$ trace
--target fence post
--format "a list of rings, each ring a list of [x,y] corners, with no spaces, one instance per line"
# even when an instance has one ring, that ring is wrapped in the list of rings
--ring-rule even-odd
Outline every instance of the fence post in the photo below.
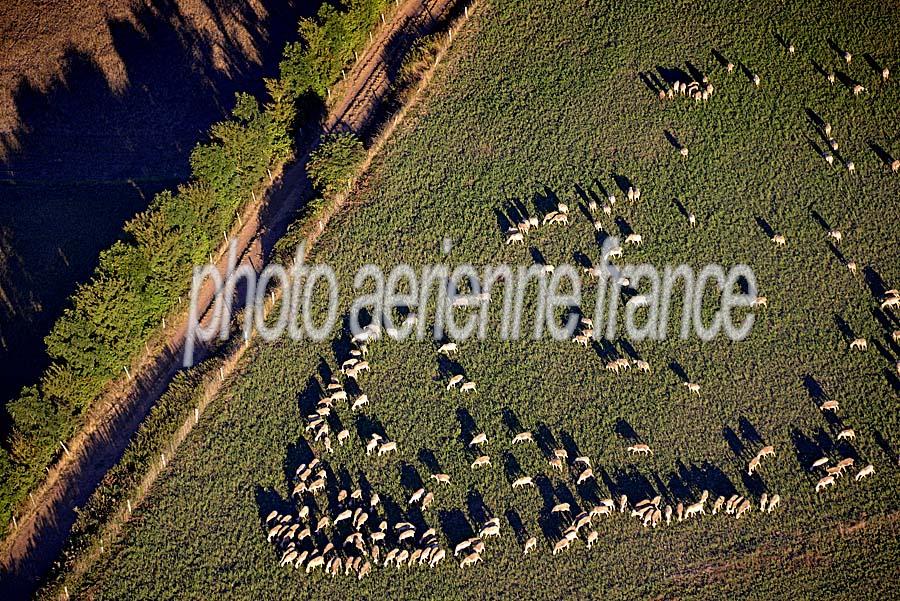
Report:
[[[129,499],[126,501],[127,505],[127,513],[130,514],[132,513],[132,507],[130,499]]]
[[[194,412],[195,424],[198,423],[199,419],[199,410],[198,408],[194,408]]]
[[[66,455],[71,455],[70,451],[64,443],[63,441],[60,441],[60,444],[64,451],[65,451]]]
[[[131,380],[131,375],[129,370],[127,366],[124,366],[123,368],[126,374],[128,379]]]
[[[224,372],[222,367],[219,368],[220,381],[224,381]]]

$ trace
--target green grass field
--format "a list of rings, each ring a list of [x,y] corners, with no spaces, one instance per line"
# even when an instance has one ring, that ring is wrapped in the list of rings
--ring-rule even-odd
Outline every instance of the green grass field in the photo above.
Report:
[[[600,251],[593,227],[578,209],[577,185],[588,194],[615,188],[614,175],[628,178],[643,189],[639,204],[616,203],[614,213],[645,238],[642,247],[625,249],[628,263],[750,265],[768,302],[747,340],[633,342],[634,351],[653,365],[652,373],[611,374],[598,353],[571,343],[487,340],[462,342],[458,364],[479,387],[477,396],[444,391],[448,374],[433,341],[375,342],[370,349],[371,372],[359,380],[372,402],[359,414],[338,403],[337,416],[351,440],[330,455],[314,445],[334,475],[328,490],[333,514],[337,491],[367,482],[381,494],[391,523],[402,520],[433,526],[450,557],[436,568],[377,568],[363,581],[279,567],[280,553],[267,540],[264,519],[271,509],[290,508],[288,477],[305,457],[304,418],[314,405],[322,372],[346,359],[346,340],[322,344],[286,341],[252,348],[245,368],[207,412],[118,543],[87,579],[97,598],[534,598],[884,598],[896,589],[899,550],[896,505],[900,427],[895,363],[900,350],[889,338],[898,316],[879,312],[876,295],[899,284],[900,174],[892,174],[869,144],[900,157],[900,15],[887,3],[855,2],[758,3],[696,2],[619,4],[570,0],[556,4],[522,0],[482,3],[455,42],[423,100],[377,160],[352,207],[332,221],[310,257],[337,268],[345,294],[361,264],[499,263],[530,264],[534,247],[552,264],[573,263],[579,252],[596,262]],[[585,510],[604,497],[626,493],[632,501],[662,493],[666,504],[695,501],[703,488],[715,496],[780,494],[783,505],[770,515],[708,516],[651,530],[618,513],[597,523],[600,542],[588,551],[582,540],[557,557],[550,554],[563,522],[548,511],[553,504],[571,499]],[[496,215],[517,201],[534,210],[553,195],[573,206],[574,224],[530,233],[526,246],[507,246]],[[707,103],[681,97],[661,102],[641,80],[640,73],[687,68],[688,61],[708,76],[716,91]],[[575,468],[557,475],[537,446],[510,446],[512,420],[555,447],[563,446],[593,458],[597,484],[575,485]],[[876,475],[857,484],[848,476],[820,495],[809,464],[821,452],[875,465]],[[488,541],[483,563],[461,571],[451,547],[493,515],[502,518],[502,536]],[[806,109],[832,123],[842,158],[855,162],[856,175],[817,156],[809,141],[822,145]],[[858,433],[851,445],[834,441],[839,428],[817,409],[816,386],[842,405],[837,417]],[[367,458],[360,436],[374,429],[398,442],[399,455]],[[485,430],[493,467],[472,471],[468,437]],[[845,234],[839,250],[860,267],[854,276],[834,253],[816,215]],[[840,82],[830,86],[813,62],[858,80],[869,90],[857,98]],[[420,478],[437,498],[424,515],[405,506]],[[746,477],[746,461],[765,443],[777,448],[756,479]],[[762,77],[757,89],[739,68],[729,75],[713,56],[714,49]],[[652,458],[627,455],[629,429],[655,449]],[[863,54],[893,66],[897,76],[883,84]],[[681,386],[673,362],[703,388],[699,399]],[[510,490],[517,474],[542,476],[537,489]],[[775,248],[759,221],[787,236],[786,248]],[[436,469],[452,475],[451,485],[438,488],[427,476]],[[667,129],[691,149],[686,159],[665,138]],[[522,541],[537,535],[538,553],[522,558]],[[674,202],[676,198],[699,219],[692,230]],[[868,352],[849,352],[850,338],[867,337]],[[828,41],[855,55],[847,66]],[[793,57],[779,44],[778,35],[797,46]],[[448,257],[440,251],[445,236],[455,243]],[[623,356],[629,347],[619,338],[610,343]],[[593,287],[588,285],[583,306],[593,307]],[[611,217],[604,218],[608,232],[619,233]]]

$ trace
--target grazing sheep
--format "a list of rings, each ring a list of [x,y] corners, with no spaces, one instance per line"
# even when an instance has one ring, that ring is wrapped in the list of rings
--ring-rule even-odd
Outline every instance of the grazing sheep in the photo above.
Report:
[[[751,503],[747,498],[738,505],[735,511],[735,518],[738,519],[746,512],[751,511],[752,507]]]
[[[829,138],[828,141],[829,148],[833,151],[837,151],[839,149],[839,145],[837,141],[833,138]]]
[[[358,410],[363,406],[368,404],[369,400],[366,394],[364,394],[355,399],[351,407],[351,410]]]
[[[561,459],[556,456],[548,461],[549,465],[561,473],[563,470],[563,463]]]
[[[593,472],[591,468],[587,468],[580,474],[577,480],[577,485],[580,485],[587,480],[594,477]]]
[[[551,513],[570,513],[570,503],[558,503],[551,509]]]
[[[852,55],[851,53],[847,51],[843,51],[842,53],[842,57],[848,65],[851,63],[852,59]]]
[[[454,353],[458,353],[458,344],[451,342],[450,343],[446,343],[440,346],[437,353],[444,354],[448,356]]]
[[[832,85],[836,82],[836,77],[834,72],[829,72],[827,75],[827,79],[830,84]]]
[[[837,478],[842,475],[843,469],[839,466],[832,466],[826,468],[826,474],[831,475]]]
[[[528,486],[535,487],[532,477],[525,476],[517,479],[512,483],[512,488],[514,489],[523,487]]]
[[[786,237],[781,234],[774,234],[771,239],[773,243],[774,243],[778,246],[785,246],[786,244]]]
[[[454,556],[458,556],[460,552],[470,547],[474,539],[468,539],[457,544],[454,550]]]
[[[446,390],[450,390],[463,381],[464,376],[460,374],[451,377],[447,385]]]
[[[480,554],[476,553],[471,554],[467,556],[462,560],[460,564],[460,569],[470,565],[473,565],[479,561],[483,561]]]
[[[642,244],[642,236],[639,234],[630,234],[626,237],[625,242],[629,244],[640,245]]]
[[[500,536],[500,531],[499,526],[494,524],[490,524],[483,527],[480,532],[479,535],[480,538],[485,538],[489,537]]]
[[[818,493],[820,492],[829,486],[835,485],[835,477],[832,475],[827,475],[819,480],[815,487],[815,491]]]
[[[475,469],[481,467],[490,465],[490,457],[486,455],[477,457],[471,465],[471,469]]]
[[[700,394],[700,385],[696,383],[688,382],[681,383],[690,391],[688,392],[695,393],[699,398]]]
[[[513,445],[526,442],[533,442],[533,436],[531,432],[522,432],[515,435],[512,440]]]
[[[767,297],[763,296],[758,296],[752,301],[751,306],[754,307],[767,307]]]
[[[680,152],[681,156],[686,157],[688,156],[689,152],[687,148],[687,147],[682,146],[679,152]]]
[[[592,463],[589,457],[585,456],[579,456],[574,459],[574,463],[579,463],[584,465],[588,467],[592,467]]]
[[[882,71],[882,77],[883,81],[887,81],[890,77],[890,73],[889,68],[885,67],[884,67]]]
[[[828,152],[825,152],[823,156],[826,161],[829,165],[833,165],[834,158],[832,154]]]
[[[748,467],[748,475],[752,476],[755,470],[759,468],[760,462],[760,458],[761,457],[757,456],[750,460]]]
[[[476,383],[472,381],[463,383],[459,390],[462,392],[477,392]]]
[[[524,550],[524,555],[528,555],[529,552],[536,549],[537,543],[537,538],[533,536],[525,541]]]
[[[567,205],[563,203],[558,203],[557,209],[558,213],[564,214],[568,214],[569,209]]]
[[[524,236],[521,232],[517,232],[511,234],[507,236],[506,243],[508,245],[512,244],[517,243],[524,245]]]
[[[704,515],[705,513],[704,501],[700,501],[689,505],[685,508],[684,517],[686,519],[696,514]]]
[[[712,515],[716,515],[722,508],[726,500],[724,496],[719,496],[716,500],[713,506],[712,511]]]
[[[567,538],[563,538],[554,545],[553,552],[554,556],[561,552],[569,547],[571,540]]]
[[[760,85],[761,81],[761,80],[758,74],[753,74],[752,79],[754,85],[758,87]]]
[[[625,510],[627,506],[628,501],[627,496],[623,494],[623,495],[620,496],[619,503],[619,509],[620,513],[624,513]]]
[[[856,262],[852,261],[849,261],[846,265],[848,269],[852,274],[856,274],[857,272],[857,266]]]
[[[864,478],[871,475],[875,473],[874,465],[870,464],[862,468],[854,477],[855,481],[859,481]]]
[[[688,222],[691,227],[695,227],[696,225],[696,217],[693,213],[689,213],[687,219],[688,217]]]
[[[837,244],[841,243],[842,239],[842,233],[838,230],[832,230],[827,233],[829,237],[834,239]]]
[[[425,493],[425,488],[420,488],[414,492],[408,501],[408,505],[411,505],[421,500]]]
[[[384,444],[379,447],[378,451],[378,455],[381,456],[387,454],[391,452],[397,452],[397,443],[392,441]]]
[[[860,84],[856,84],[853,88],[853,92],[854,96],[858,96],[867,90],[866,89],[866,88]]]
[[[836,412],[839,408],[839,403],[834,400],[830,400],[825,402],[819,407],[821,411],[831,411]]]
[[[599,537],[599,533],[593,529],[591,532],[589,532],[586,540],[587,546],[590,549],[595,544]]]
[[[847,428],[838,433],[837,440],[851,440],[855,439],[855,432],[853,429]]]
[[[640,454],[647,455],[653,455],[653,451],[648,445],[643,443],[640,443],[635,445],[629,446],[626,450],[631,453],[636,455]]]
[[[849,173],[855,173],[856,169],[855,168],[855,164],[851,161],[846,162],[846,167]]]
[[[825,465],[829,462],[829,458],[826,456],[824,456],[817,459],[812,463],[812,467],[815,468],[820,467]]]
[[[883,310],[900,306],[900,297],[896,296],[892,296],[887,298],[881,303],[880,308]]]
[[[857,349],[863,351],[867,351],[867,340],[864,338],[855,338],[850,344],[850,350]]]
[[[762,448],[757,454],[757,458],[762,458],[768,456],[775,456],[775,450],[773,445],[767,445]]]
[[[795,47],[792,43],[788,46],[788,50],[789,54],[793,55],[795,52]]]
[[[634,363],[637,368],[642,371],[648,373],[652,370],[648,361],[637,359]]]
[[[588,515],[592,518],[595,517],[599,517],[605,515],[610,515],[613,510],[613,506],[601,504],[592,508]]]
[[[320,567],[324,567],[325,564],[325,560],[324,556],[320,555],[311,559],[307,564],[306,569],[306,574],[310,573],[314,569]]]

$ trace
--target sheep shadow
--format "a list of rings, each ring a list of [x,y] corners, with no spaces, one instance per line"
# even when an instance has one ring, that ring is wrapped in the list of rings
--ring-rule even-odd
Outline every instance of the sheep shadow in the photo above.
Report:
[[[724,56],[720,50],[716,49],[712,49],[711,51],[714,58],[719,64],[722,68],[726,68],[731,62]]]
[[[504,517],[509,524],[513,531],[517,541],[520,546],[523,545],[527,537],[527,532],[523,522],[520,516],[516,510],[509,508],[504,513]]]
[[[895,158],[883,148],[883,147],[871,140],[867,140],[867,144],[869,147],[886,167],[891,168],[895,160]]]
[[[441,469],[440,464],[432,450],[424,447],[419,449],[417,456],[418,460],[433,474],[441,473]]]
[[[620,417],[616,419],[614,427],[614,432],[622,438],[631,443],[638,443],[642,441],[641,437],[637,433],[628,421]]]
[[[471,453],[470,443],[477,433],[477,426],[469,411],[463,407],[459,407],[456,411],[456,416],[460,426],[460,433],[458,439],[466,450]]]
[[[680,151],[685,147],[672,132],[668,130],[664,130],[664,135],[666,139],[669,143],[675,150]]]
[[[454,547],[461,542],[469,539],[475,536],[475,532],[463,511],[459,509],[452,509],[438,511],[438,522],[444,534],[452,546]]]
[[[687,373],[683,366],[677,361],[672,360],[669,364],[669,369],[683,382],[688,382],[690,381]]]
[[[768,222],[764,218],[757,216],[755,220],[757,224],[766,236],[769,240],[775,236],[775,231]]]

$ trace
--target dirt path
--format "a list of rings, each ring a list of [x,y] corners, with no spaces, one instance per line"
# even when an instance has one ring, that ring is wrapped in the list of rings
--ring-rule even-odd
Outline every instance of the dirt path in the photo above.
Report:
[[[18,519],[18,528],[3,541],[0,586],[4,599],[27,597],[61,551],[76,517],[76,508],[85,503],[106,473],[119,459],[138,426],[180,368],[187,331],[187,310],[187,306],[175,326],[167,329],[161,351],[145,355],[132,370],[134,377],[117,382],[101,402],[92,409],[84,427],[68,444],[69,451],[53,466],[41,487],[35,492],[32,507]],[[323,133],[337,129],[362,132],[377,111],[405,49],[419,36],[429,33],[454,4],[455,0],[407,0],[395,10],[391,20],[381,27],[373,41],[347,76],[341,101],[335,104],[323,126]],[[249,263],[258,271],[262,269],[266,256],[312,191],[304,171],[306,160],[314,142],[300,152],[298,160],[275,179],[265,199],[244,214],[241,227],[233,232],[242,263]],[[208,280],[201,290],[198,304],[206,312],[214,297],[215,287]],[[227,266],[227,252],[221,252],[216,264],[223,274]],[[232,367],[236,362],[233,356],[225,362]]]

